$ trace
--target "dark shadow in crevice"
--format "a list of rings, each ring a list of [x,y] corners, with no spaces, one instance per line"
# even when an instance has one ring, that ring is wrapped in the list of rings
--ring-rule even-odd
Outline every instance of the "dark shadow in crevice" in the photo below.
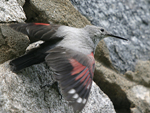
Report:
[[[95,82],[105,94],[109,97],[113,104],[116,111],[116,113],[131,113],[130,108],[131,108],[131,104],[127,97],[127,96],[124,91],[120,88],[121,87],[116,84],[112,83],[111,83],[106,80],[105,79],[103,76],[97,76],[98,74],[100,75],[100,73],[99,72],[95,70],[94,80]]]
[[[49,20],[48,22],[47,17],[44,11],[39,11],[34,5],[30,3],[30,0],[26,0],[24,6],[23,4],[23,9],[26,15],[27,19],[25,22],[30,23],[34,22],[49,23]]]

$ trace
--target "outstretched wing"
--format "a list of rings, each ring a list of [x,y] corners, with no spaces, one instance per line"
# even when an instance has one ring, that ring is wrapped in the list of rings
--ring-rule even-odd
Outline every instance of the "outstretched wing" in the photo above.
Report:
[[[47,63],[55,73],[56,80],[59,82],[59,85],[61,89],[61,91],[65,99],[69,101],[69,102],[73,107],[75,111],[81,111],[85,105],[88,99],[89,94],[91,87],[94,73],[95,63],[94,57],[92,52],[90,55],[86,55],[80,52],[65,48],[61,47],[57,47],[49,51],[49,54],[46,56],[45,60]]]
[[[40,40],[47,41],[54,39],[62,38],[64,37],[58,37],[56,38],[54,34],[55,34],[59,26],[60,25],[52,25],[44,23],[19,23],[17,24],[11,24],[10,27],[17,31],[21,32],[27,35],[28,35],[29,38],[31,43],[35,42]]]

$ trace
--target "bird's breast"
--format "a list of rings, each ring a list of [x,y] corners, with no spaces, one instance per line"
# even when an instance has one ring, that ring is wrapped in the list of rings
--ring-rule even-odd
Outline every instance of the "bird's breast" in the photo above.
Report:
[[[63,26],[59,28],[57,32],[57,36],[62,37],[63,37],[63,40],[60,41],[57,45],[57,46],[61,46],[69,49],[75,50],[81,52],[85,54],[91,54],[89,53],[93,52],[94,48],[94,44],[92,40],[89,36],[85,30],[78,28],[74,28],[66,26]]]

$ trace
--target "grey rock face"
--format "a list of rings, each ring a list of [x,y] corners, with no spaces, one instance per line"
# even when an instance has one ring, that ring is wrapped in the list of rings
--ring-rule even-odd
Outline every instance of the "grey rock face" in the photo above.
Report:
[[[124,1],[118,0],[87,0],[89,1],[81,0],[71,0],[74,7],[91,21],[92,24],[99,26],[104,26],[106,29],[114,34],[128,38],[129,41],[127,42],[111,38],[104,39],[105,43],[102,40],[98,45],[95,56],[96,60],[96,69],[94,77],[95,82],[99,85],[102,90],[107,94],[112,101],[114,105],[115,109],[117,113],[150,113],[150,87],[149,89],[150,84],[149,75],[150,77],[149,70],[150,48],[150,33],[149,31],[150,27],[149,22],[150,24],[150,12],[149,1],[141,0],[128,0]],[[116,69],[119,71],[117,73]],[[120,72],[123,74],[118,73]]]
[[[0,22],[4,22],[4,23],[8,22],[12,22],[16,21],[20,22],[24,22],[26,18],[25,15],[25,14],[22,7],[20,6],[16,0],[0,0]]]
[[[117,113],[131,113],[129,112],[136,113],[149,113],[150,111],[150,86],[149,77],[150,79],[150,71],[149,73],[150,62],[148,61],[138,61],[135,68],[135,72],[129,71],[126,72],[125,75],[122,75],[115,70],[112,65],[111,62],[108,49],[107,49],[105,44],[104,41],[102,41],[98,44],[95,55],[96,63],[96,68],[94,78],[94,80],[99,86],[109,97],[113,103],[114,106]]]
[[[36,112],[43,113],[50,113],[52,112],[57,113],[64,112],[65,108],[67,108],[66,112],[67,111],[72,111],[70,107],[70,110],[69,108],[66,101],[63,99],[61,101],[61,98],[58,94],[55,89],[48,87],[41,88],[41,86],[47,84],[51,84],[53,81],[50,75],[52,74],[52,72],[45,68],[45,64],[41,64],[39,65],[33,66],[30,68],[24,70],[16,74],[11,71],[9,66],[9,62],[7,62],[5,63],[0,65],[0,71],[1,69],[0,76],[0,81],[1,85],[0,86],[0,97],[1,104],[0,111],[3,110],[7,113],[7,112],[14,113],[18,112],[21,113],[26,112],[32,113]]]
[[[55,88],[51,87],[45,87],[41,88],[41,86],[54,83],[52,75],[53,74],[45,64],[41,64],[32,66],[17,73],[13,73],[10,69],[9,63],[8,59],[11,59],[24,53],[26,47],[28,46],[29,42],[28,37],[20,33],[16,32],[5,25],[1,26],[0,39],[0,63],[8,61],[0,65],[0,112],[5,113],[17,113],[15,112],[22,113],[36,113],[34,112],[43,113],[73,113],[72,108],[68,106],[68,102],[63,99],[58,93]],[[86,25],[91,23],[77,11],[73,7],[71,3],[67,0],[66,1],[58,0],[50,0],[46,1],[36,0],[30,0],[30,2],[27,0],[24,6],[24,9],[28,18],[27,19],[28,22],[48,22],[50,21],[54,23],[64,24],[72,26],[82,27]],[[92,113],[99,112],[110,113],[115,113],[113,105],[109,98],[101,91],[97,85],[93,81],[93,84],[88,102],[82,112],[83,113]],[[18,5],[18,1],[21,6],[20,7],[24,4],[23,0],[9,0],[9,2],[3,0],[1,5],[3,6],[8,3],[11,7],[7,7],[6,8],[10,14],[9,8],[14,12],[19,14],[20,10],[17,9]],[[15,15],[16,17],[12,16],[12,18],[7,19],[7,12],[4,16],[0,17],[2,20],[3,24],[13,21],[18,22],[22,22],[22,20],[18,19],[16,13]],[[36,46],[40,43],[36,43],[27,48],[29,49]],[[17,5],[12,6],[11,6],[11,2],[16,3]],[[20,16],[23,17],[25,16]]]
[[[90,24],[90,22],[76,10],[70,2],[65,0],[45,0],[41,2],[40,0],[31,0],[29,1],[31,2],[27,1],[24,6],[24,10],[26,13],[27,18],[27,22],[43,22],[50,23],[48,22],[54,23],[66,25],[71,26],[78,27],[82,27],[86,25],[86,24]]]
[[[120,71],[121,73],[125,73],[128,70],[134,71],[134,67],[136,62],[138,59],[145,60],[149,60],[150,58],[150,40],[149,42],[150,34],[149,30],[150,28],[150,24],[149,26],[150,20],[150,11],[149,2],[145,0],[127,0],[125,1],[119,0],[70,0],[75,7],[80,12],[90,20],[92,24],[105,27],[106,29],[114,34],[124,37],[128,38],[129,41],[127,42],[116,39],[111,38],[107,39],[104,39],[110,53],[110,57],[112,62],[116,69]]]
[[[0,28],[0,63],[2,63],[15,57],[18,56],[22,55],[25,51],[27,46],[29,45],[29,41],[27,36],[26,36],[21,33],[19,33],[15,31],[6,25],[1,25]]]
[[[50,71],[48,67],[44,64],[35,65],[21,71],[16,74],[14,73],[10,70],[9,61],[0,65],[0,111],[3,111],[3,113],[9,113],[7,112],[14,113],[18,112],[21,113],[25,113],[23,112],[30,113],[36,113],[34,112],[43,113],[73,113],[73,109],[69,106],[68,107],[68,102],[66,101],[59,95],[55,88],[51,87],[44,87],[42,88],[40,87],[49,84],[53,84],[54,80],[52,76],[53,72]],[[101,91],[97,85],[93,82],[93,83],[89,99],[85,107],[82,112],[83,113],[93,113],[97,112],[106,113],[115,113],[113,106],[111,102],[105,94]]]
[[[21,7],[22,6],[25,4],[25,0],[17,0],[17,1]]]
[[[149,70],[150,65],[150,61],[138,61],[135,67],[135,72],[133,72],[129,71],[125,73],[126,78],[128,78],[128,79],[137,83],[141,85],[143,85],[147,87],[150,87],[150,68]]]
[[[137,107],[132,107],[131,110],[133,113],[149,113],[150,111],[150,88],[145,87],[141,85],[135,85],[137,86],[133,86],[130,90],[129,88],[127,95],[128,94],[129,97],[128,98],[134,102],[135,106],[139,106]]]

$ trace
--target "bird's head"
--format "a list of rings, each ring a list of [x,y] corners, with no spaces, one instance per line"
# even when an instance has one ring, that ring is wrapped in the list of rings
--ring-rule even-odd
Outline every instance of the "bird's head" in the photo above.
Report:
[[[108,37],[112,37],[120,39],[125,40],[127,41],[128,40],[119,36],[114,35],[110,33],[106,30],[104,28],[91,25],[88,25],[83,28],[87,31],[88,31],[89,34],[91,38],[96,39],[102,40],[103,38]]]

